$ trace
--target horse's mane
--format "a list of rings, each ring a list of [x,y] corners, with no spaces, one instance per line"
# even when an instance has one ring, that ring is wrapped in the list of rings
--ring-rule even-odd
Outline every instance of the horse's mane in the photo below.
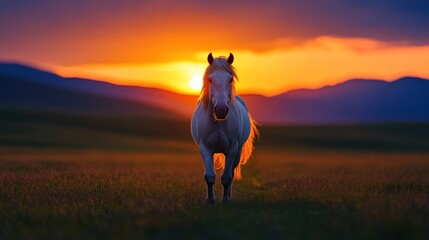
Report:
[[[215,58],[211,64],[206,68],[203,79],[203,86],[200,95],[198,99],[198,103],[203,103],[204,108],[207,109],[209,105],[210,101],[209,100],[209,75],[213,73],[214,71],[218,70],[222,70],[228,72],[232,77],[233,75],[232,87],[231,85],[232,93],[231,100],[232,102],[235,98],[236,93],[235,86],[235,82],[239,80],[238,79],[236,71],[234,67],[230,64],[228,62],[226,57],[220,56],[222,57]]]

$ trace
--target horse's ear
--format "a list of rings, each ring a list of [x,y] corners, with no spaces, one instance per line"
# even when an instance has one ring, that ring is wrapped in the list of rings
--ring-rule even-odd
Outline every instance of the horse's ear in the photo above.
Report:
[[[214,59],[212,53],[210,53],[207,58],[209,64],[211,65]]]
[[[227,60],[229,64],[232,64],[234,60],[234,57],[232,53],[231,52]]]

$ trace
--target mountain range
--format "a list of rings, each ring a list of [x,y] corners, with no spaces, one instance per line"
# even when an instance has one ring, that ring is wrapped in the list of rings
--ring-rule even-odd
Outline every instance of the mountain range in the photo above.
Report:
[[[270,97],[255,94],[243,95],[253,116],[262,124],[338,124],[384,122],[424,122],[429,121],[429,80],[415,77],[405,77],[389,82],[381,80],[361,79],[352,79],[333,86],[327,86],[317,89],[299,89],[290,91]],[[57,111],[88,114],[102,114],[118,116],[140,116],[156,118],[168,118],[189,119],[196,105],[197,96],[180,94],[160,89],[143,87],[115,85],[107,82],[78,78],[65,78],[47,71],[20,64],[10,63],[0,63],[0,108],[4,108]]]

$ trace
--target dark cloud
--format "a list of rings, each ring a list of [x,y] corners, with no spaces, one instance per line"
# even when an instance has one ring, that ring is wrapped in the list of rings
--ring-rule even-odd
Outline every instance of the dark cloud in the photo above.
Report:
[[[66,0],[62,1],[44,0],[31,1],[21,0],[0,0],[0,57],[16,57],[37,56],[46,62],[60,62],[65,64],[98,62],[163,60],[193,51],[222,48],[237,49],[266,50],[270,48],[269,42],[279,38],[306,39],[324,35],[344,37],[363,37],[386,41],[401,41],[412,45],[429,43],[429,2],[420,0],[330,0],[310,1],[306,0],[226,1],[188,1],[90,0]],[[134,59],[129,59],[117,49],[123,46],[128,52],[132,47],[140,54]],[[159,55],[147,50],[156,46],[159,50]],[[179,37],[186,36],[186,41]],[[77,51],[83,52],[80,56]]]

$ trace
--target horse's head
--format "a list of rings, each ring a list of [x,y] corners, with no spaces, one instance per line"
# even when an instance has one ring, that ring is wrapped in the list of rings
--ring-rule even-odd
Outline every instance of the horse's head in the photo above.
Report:
[[[216,120],[224,120],[227,118],[229,110],[229,105],[233,97],[234,91],[234,78],[236,77],[235,72],[231,65],[234,61],[234,57],[231,52],[228,58],[222,57],[217,58],[213,59],[212,52],[208,56],[208,61],[210,65],[208,69],[212,66],[211,71],[206,71],[205,78],[206,83],[208,88],[208,95],[210,103],[213,108],[213,114]]]

